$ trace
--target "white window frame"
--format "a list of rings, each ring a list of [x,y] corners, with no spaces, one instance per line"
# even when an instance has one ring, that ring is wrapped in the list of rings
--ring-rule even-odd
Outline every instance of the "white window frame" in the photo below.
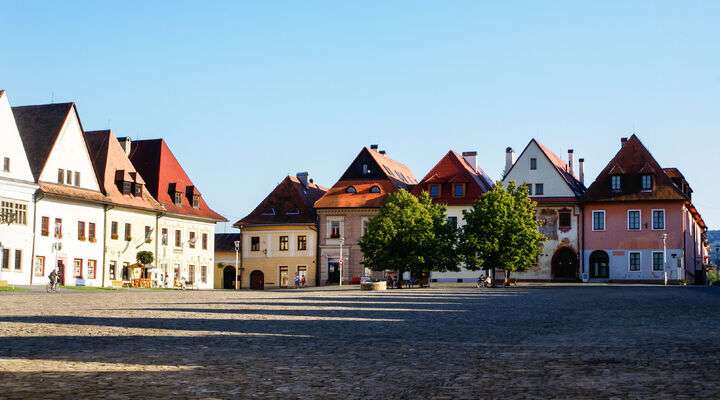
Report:
[[[629,231],[642,231],[642,211],[639,209],[629,209],[628,211],[627,209],[626,220],[626,229]],[[629,216],[631,212],[638,212],[639,216],[639,225],[638,229],[631,229],[630,226],[630,220]]]
[[[660,272],[665,270],[665,264],[666,264],[664,251],[652,251],[651,268],[653,272]],[[659,254],[664,257],[663,258],[662,268],[658,270],[655,269],[654,261],[655,259],[655,254]]]
[[[648,192],[652,192],[653,190],[654,183],[653,180],[653,176],[650,174],[642,174],[641,177],[641,191],[646,193]],[[650,187],[651,188],[647,189],[644,187],[644,183],[643,181],[645,177],[649,177],[650,181]]]
[[[611,175],[611,191],[615,193],[621,192],[622,190],[622,176],[620,175]],[[613,182],[615,179],[616,178],[617,178],[619,184],[617,190],[614,186]]]
[[[628,272],[636,273],[640,273],[642,270],[642,252],[638,251],[628,251]],[[631,255],[634,254],[639,254],[639,261],[638,270],[632,270],[631,267]]]
[[[534,192],[535,190],[535,196],[544,196],[544,183],[534,183],[535,187]],[[538,185],[540,185],[539,187],[542,188],[542,193],[538,193],[538,189]]]
[[[652,209],[651,212],[651,229],[653,230],[662,231],[666,230],[666,210],[664,209]],[[657,211],[662,211],[663,215],[663,228],[655,228],[654,221],[654,213]]]
[[[604,231],[607,229],[606,212],[605,210],[592,210],[591,215],[591,227],[592,231]],[[602,219],[603,223],[603,229],[596,229],[594,224],[595,220],[595,213],[602,213],[603,217]]]
[[[344,238],[344,218],[341,216],[337,216],[333,217],[328,217],[326,226],[327,230],[326,235],[326,239],[332,239],[337,240],[340,238]],[[339,231],[340,235],[339,238],[332,238],[332,222],[339,222]]]

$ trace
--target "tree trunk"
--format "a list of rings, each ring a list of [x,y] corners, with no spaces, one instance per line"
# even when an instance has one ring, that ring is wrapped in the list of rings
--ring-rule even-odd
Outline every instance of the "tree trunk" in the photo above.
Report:
[[[491,287],[496,287],[495,275],[496,273],[496,268],[493,266],[491,269]]]

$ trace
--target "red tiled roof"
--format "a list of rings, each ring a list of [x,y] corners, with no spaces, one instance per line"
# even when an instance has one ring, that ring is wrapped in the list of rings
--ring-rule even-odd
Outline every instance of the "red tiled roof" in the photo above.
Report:
[[[315,208],[319,209],[324,208],[379,208],[383,206],[386,196],[398,189],[388,178],[383,180],[342,180],[338,182],[321,198],[315,203]],[[373,186],[378,186],[380,189],[380,193],[371,193],[370,191]],[[348,193],[347,188],[351,186],[355,188],[356,193]]]
[[[204,198],[200,195],[198,208],[193,208],[191,200],[187,194],[189,188],[196,188],[163,139],[133,141],[131,145],[130,159],[134,167],[146,181],[147,188],[156,200],[166,208],[167,212],[186,216],[219,221],[227,221],[224,217],[210,209]],[[170,193],[171,182],[175,184],[176,190],[182,193],[181,205],[177,205],[173,203],[174,197]]]
[[[624,201],[647,200],[689,200],[689,197],[680,190],[636,135],[632,135],[611,160],[587,190],[585,198],[590,201]],[[654,189],[649,192],[642,192],[640,179],[642,174],[652,174],[654,178]],[[619,173],[622,177],[622,191],[617,193],[612,191],[610,182],[611,176]]]
[[[43,193],[47,195],[64,198],[77,199],[85,201],[103,204],[109,203],[109,200],[100,192],[86,189],[78,187],[44,182],[39,182],[39,190]]]
[[[105,194],[109,201],[115,204],[158,211],[166,210],[159,202],[155,200],[144,186],[142,190],[142,196],[138,197],[131,194],[123,195],[116,182],[116,172],[122,171],[126,181],[132,182],[135,173],[134,181],[144,185],[145,183],[141,176],[134,167],[115,136],[110,130],[84,132],[85,139],[101,189]]]
[[[454,151],[449,151],[426,175],[412,190],[415,195],[419,195],[423,191],[429,191],[428,184],[441,184],[440,196],[432,200],[449,205],[463,205],[472,204],[483,194],[492,189],[494,185],[489,177],[480,169],[468,164],[465,159]],[[465,197],[454,197],[452,191],[451,183],[465,183]]]
[[[273,225],[314,224],[316,220],[316,213],[313,204],[326,193],[327,189],[309,181],[306,187],[296,176],[286,176],[252,212],[233,225],[239,227],[254,225]]]

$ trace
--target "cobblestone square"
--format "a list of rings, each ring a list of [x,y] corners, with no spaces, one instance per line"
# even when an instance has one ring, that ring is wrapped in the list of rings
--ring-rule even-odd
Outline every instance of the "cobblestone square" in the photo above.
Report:
[[[420,398],[439,399],[462,398],[648,398],[719,398],[720,352],[718,347],[720,290],[697,287],[626,286],[521,286],[508,289],[481,289],[458,287],[367,292],[351,289],[313,289],[257,292],[207,291],[155,291],[149,290],[35,292],[0,294],[0,398],[211,398]]]

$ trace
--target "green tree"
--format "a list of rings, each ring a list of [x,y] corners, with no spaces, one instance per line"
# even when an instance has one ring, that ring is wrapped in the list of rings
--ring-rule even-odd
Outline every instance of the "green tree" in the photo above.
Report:
[[[150,251],[139,251],[136,256],[136,262],[144,266],[151,264],[154,260],[154,256],[152,252]]]
[[[526,186],[517,186],[512,182],[506,187],[499,181],[493,189],[484,195],[474,204],[472,209],[464,212],[465,223],[460,236],[459,250],[468,270],[492,270],[493,280],[495,275],[495,269],[499,268],[505,270],[505,283],[509,284],[510,274],[514,271],[524,271],[536,264],[544,237],[538,230],[538,224],[535,213],[535,203],[529,198]]]
[[[434,204],[426,192],[418,198],[403,189],[389,195],[379,213],[370,220],[367,234],[363,236],[359,243],[364,255],[363,265],[375,271],[390,270],[397,270],[401,276],[406,271],[410,271],[414,276],[434,270],[457,270],[456,239],[455,229],[447,223],[445,216],[445,206]]]

